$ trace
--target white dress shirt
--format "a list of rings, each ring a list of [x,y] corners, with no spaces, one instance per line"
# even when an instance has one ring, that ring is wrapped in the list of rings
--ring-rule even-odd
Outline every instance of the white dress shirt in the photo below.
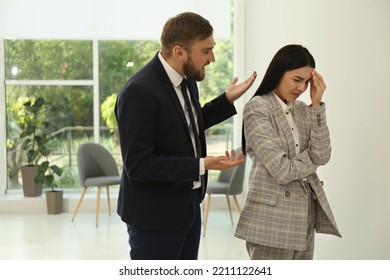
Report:
[[[292,103],[284,103],[273,91],[274,96],[276,97],[280,104],[284,112],[293,135],[294,140],[296,149],[296,154],[297,156],[300,152],[299,145],[300,145],[299,140],[299,135],[292,111]]]
[[[184,99],[181,92],[181,84],[183,77],[174,70],[165,60],[159,51],[158,56],[177,94],[179,100],[185,113],[187,121],[187,125],[190,126],[190,121],[189,116]],[[200,158],[199,165],[199,174],[200,176],[205,174],[204,158]],[[193,104],[191,102],[192,106],[192,110],[195,118],[196,126],[197,131],[198,129],[198,122],[197,113],[195,109]],[[192,142],[194,149],[194,153],[196,154],[195,136],[190,128]],[[202,186],[200,180],[194,182],[194,189]],[[188,95],[188,90],[187,93]]]

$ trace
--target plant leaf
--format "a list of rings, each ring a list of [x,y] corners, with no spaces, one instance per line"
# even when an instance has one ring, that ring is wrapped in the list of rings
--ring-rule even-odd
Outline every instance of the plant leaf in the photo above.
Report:
[[[38,98],[37,98],[33,106],[36,106],[34,107],[39,108],[43,106],[44,102],[44,98],[40,97]]]
[[[52,165],[51,167],[50,165],[51,170],[57,175],[60,177],[61,176],[63,171],[62,168],[61,168],[56,165]]]
[[[44,180],[44,184],[48,186],[49,187],[53,185],[54,181],[54,176],[52,175],[49,175],[45,176]]]
[[[49,162],[47,161],[45,161],[41,163],[38,167],[38,171],[44,173],[46,172],[49,166]]]
[[[34,181],[37,183],[42,183],[44,179],[45,176],[44,173],[40,172],[37,172],[36,177],[35,175]]]

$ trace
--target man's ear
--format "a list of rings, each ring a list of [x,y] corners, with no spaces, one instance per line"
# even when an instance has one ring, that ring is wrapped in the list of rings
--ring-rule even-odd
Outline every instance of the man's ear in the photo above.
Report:
[[[176,59],[177,59],[183,62],[186,60],[187,53],[181,45],[175,45],[173,48],[172,52]]]

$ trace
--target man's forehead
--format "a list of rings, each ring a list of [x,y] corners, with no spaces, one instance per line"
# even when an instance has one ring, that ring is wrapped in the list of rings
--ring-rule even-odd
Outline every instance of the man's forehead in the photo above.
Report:
[[[210,49],[214,48],[214,47],[216,43],[213,37],[214,36],[211,36],[204,39],[196,40],[193,42],[192,47],[194,47],[198,49]]]

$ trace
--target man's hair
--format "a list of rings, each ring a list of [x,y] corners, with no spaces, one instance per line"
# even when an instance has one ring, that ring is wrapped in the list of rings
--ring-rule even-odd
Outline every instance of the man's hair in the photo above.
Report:
[[[165,23],[161,36],[162,52],[168,55],[170,55],[174,46],[177,45],[181,45],[186,51],[190,52],[192,43],[196,40],[202,40],[207,38],[213,35],[213,28],[210,24],[208,20],[197,14],[192,12],[185,12],[177,15],[171,18]]]

